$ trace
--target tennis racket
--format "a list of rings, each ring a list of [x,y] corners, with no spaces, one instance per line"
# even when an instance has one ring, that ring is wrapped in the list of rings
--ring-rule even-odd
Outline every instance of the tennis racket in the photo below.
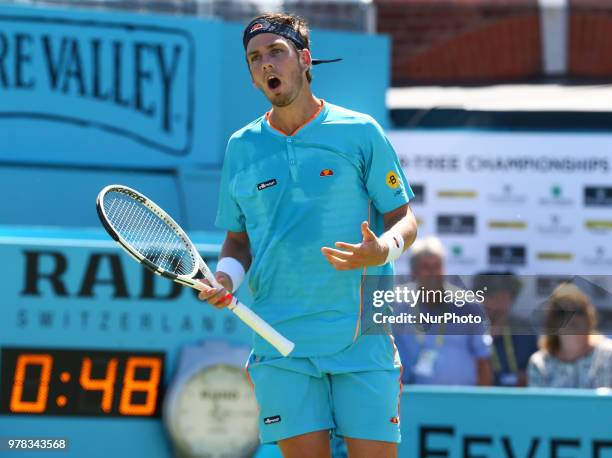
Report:
[[[181,284],[201,291],[205,286],[196,279],[204,277],[214,288],[222,288],[182,228],[163,210],[148,198],[131,188],[120,185],[110,185],[101,190],[96,201],[97,212],[102,224],[111,237],[133,258],[155,273]],[[249,308],[238,301],[235,296],[231,295],[231,304],[227,307],[263,338],[276,348],[283,356],[287,356],[294,348],[294,344],[279,333]]]

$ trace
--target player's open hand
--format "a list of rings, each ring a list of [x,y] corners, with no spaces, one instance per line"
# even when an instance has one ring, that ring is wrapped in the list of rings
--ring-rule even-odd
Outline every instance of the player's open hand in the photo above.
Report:
[[[227,307],[232,302],[232,296],[231,292],[232,288],[232,282],[229,276],[222,272],[218,272],[214,274],[216,279],[222,286],[221,288],[215,288],[205,279],[200,280],[205,287],[198,295],[199,300],[208,301],[210,304],[219,309]]]
[[[327,247],[320,248],[323,254],[331,265],[338,270],[347,270],[372,266],[377,266],[383,264],[386,260],[389,248],[379,240],[370,228],[368,222],[364,221],[361,225],[362,237],[362,242],[357,244],[353,244],[342,242],[335,242],[336,249]]]

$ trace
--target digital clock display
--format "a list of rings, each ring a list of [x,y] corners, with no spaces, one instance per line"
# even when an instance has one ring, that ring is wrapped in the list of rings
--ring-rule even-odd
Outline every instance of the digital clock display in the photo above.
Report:
[[[104,416],[115,417],[159,417],[161,400],[160,391],[164,368],[165,353],[157,352],[105,351],[101,350],[23,348],[5,347],[1,349],[0,398],[0,414]]]

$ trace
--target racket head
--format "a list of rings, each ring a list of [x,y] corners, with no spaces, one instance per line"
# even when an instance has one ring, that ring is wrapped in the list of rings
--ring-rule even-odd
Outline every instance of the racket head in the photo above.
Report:
[[[129,255],[155,273],[182,283],[182,280],[193,278],[199,270],[201,258],[190,239],[178,224],[160,207],[138,191],[123,185],[114,184],[104,187],[97,196],[96,207],[100,221],[107,232]]]

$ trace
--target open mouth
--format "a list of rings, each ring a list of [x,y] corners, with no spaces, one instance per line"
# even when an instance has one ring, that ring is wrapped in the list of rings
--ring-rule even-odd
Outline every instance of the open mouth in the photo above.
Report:
[[[274,76],[268,78],[267,82],[269,89],[273,90],[277,88],[281,85],[281,83],[280,79]]]

